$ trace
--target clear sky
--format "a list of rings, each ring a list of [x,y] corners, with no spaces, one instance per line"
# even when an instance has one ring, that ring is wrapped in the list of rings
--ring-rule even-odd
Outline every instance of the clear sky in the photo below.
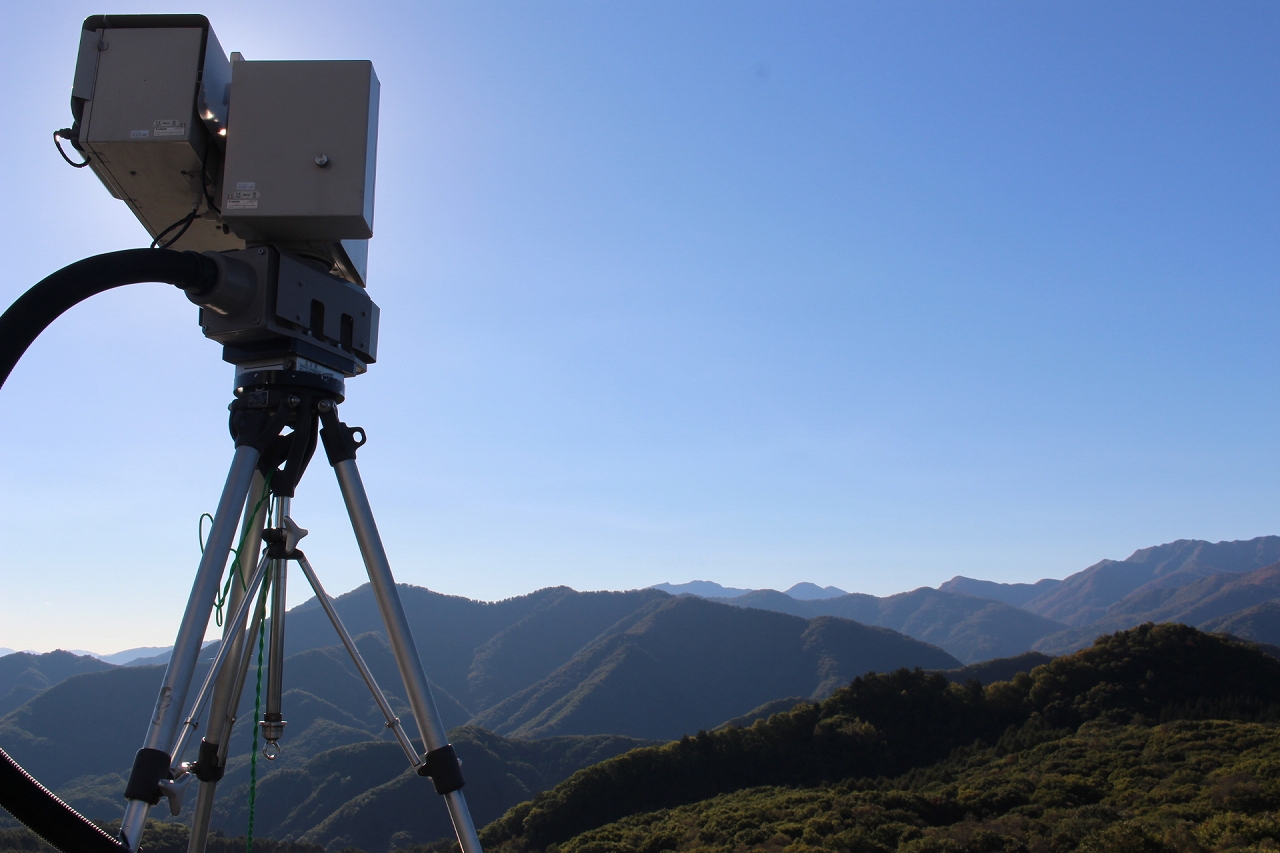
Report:
[[[1273,3],[727,2],[220,3],[200,10],[144,3],[108,8],[76,2],[8,4],[0,41],[0,181],[6,266],[0,296],[5,305],[45,274],[86,255],[147,244],[143,230],[90,173],[65,166],[49,135],[70,122],[67,103],[81,19],[96,12],[204,11],[227,49],[254,59],[372,58],[383,87],[370,295],[382,306],[380,362],[349,386],[343,417],[369,429],[360,463],[399,579],[445,592],[492,600],[552,585],[615,590],[696,579],[781,590],[801,580],[884,595],[961,574],[1012,582],[1059,576],[1175,538],[1239,539],[1280,532],[1280,346],[1277,335],[1280,7]],[[29,351],[0,396],[0,646],[110,650],[171,643],[198,557],[196,518],[214,506],[232,451],[225,422],[233,372],[195,325],[195,309],[171,287],[147,284],[99,296],[63,317]],[[309,555],[334,593],[362,583],[362,570],[328,465],[316,460],[294,504]]]

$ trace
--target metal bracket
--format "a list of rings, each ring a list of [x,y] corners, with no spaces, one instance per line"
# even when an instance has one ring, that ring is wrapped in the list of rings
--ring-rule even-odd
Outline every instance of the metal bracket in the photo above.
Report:
[[[300,527],[290,518],[286,516],[281,527],[264,530],[263,539],[267,543],[266,556],[271,559],[296,559],[297,552],[297,546],[301,539],[308,535],[309,531]]]

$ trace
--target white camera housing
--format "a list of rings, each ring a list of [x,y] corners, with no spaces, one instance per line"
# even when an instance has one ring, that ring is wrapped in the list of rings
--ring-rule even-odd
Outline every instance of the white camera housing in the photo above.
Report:
[[[373,234],[379,83],[370,61],[244,61],[235,53],[229,61],[204,15],[99,15],[84,21],[72,93],[73,143],[114,196],[124,201],[153,238],[171,240],[176,230],[165,231],[195,211],[195,218],[170,247],[178,250],[221,251],[271,244],[362,287],[367,276],[367,241]]]

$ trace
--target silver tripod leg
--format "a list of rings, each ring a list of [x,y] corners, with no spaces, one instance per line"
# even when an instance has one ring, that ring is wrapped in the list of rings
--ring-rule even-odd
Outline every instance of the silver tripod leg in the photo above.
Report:
[[[345,648],[348,652],[386,721],[386,725],[393,733],[413,768],[417,770],[423,764],[399,720],[382,692],[346,628],[306,557],[298,552],[297,559],[302,570]]]
[[[217,767],[225,765],[226,743],[229,739],[247,668],[242,669],[241,664],[244,649],[252,642],[254,630],[239,631],[229,618],[224,628],[223,643],[231,642],[227,661],[215,684],[208,715],[208,723],[204,743],[212,744],[216,752]],[[234,613],[245,595],[249,576],[257,564],[262,531],[265,527],[269,504],[263,497],[265,478],[255,470],[245,507],[243,533],[244,545],[235,566],[239,576],[232,584],[227,606],[229,613]],[[187,853],[204,853],[217,784],[215,780],[199,783]]]
[[[183,725],[176,744],[171,754],[172,760],[171,769],[175,772],[183,772],[181,760],[189,739],[199,727],[201,718],[204,714],[204,702],[212,692],[212,688],[220,678],[229,659],[231,647],[241,638],[239,629],[220,646],[204,681],[191,705],[189,714]],[[248,594],[242,597],[238,607],[232,618],[235,626],[242,626],[247,618],[251,602],[248,597],[253,595],[265,578],[268,560],[264,556],[250,580]],[[211,751],[216,753],[216,745]]]
[[[342,494],[404,685],[416,720],[429,752],[448,746],[447,736],[429,686],[395,583],[361,478],[354,459],[333,462]],[[482,853],[482,849],[462,791],[454,790],[443,795],[463,853]]]
[[[253,447],[239,446],[236,450],[192,588],[143,746],[137,755],[126,791],[128,800],[120,831],[121,840],[132,850],[138,850],[148,811],[158,795],[157,779],[166,774],[186,698],[195,669],[219,584],[259,455]]]

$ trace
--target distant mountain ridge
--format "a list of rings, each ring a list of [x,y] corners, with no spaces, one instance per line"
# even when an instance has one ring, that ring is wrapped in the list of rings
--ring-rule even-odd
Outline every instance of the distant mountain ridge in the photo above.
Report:
[[[654,585],[648,589],[658,589],[673,595],[694,595],[705,598],[723,598],[746,594],[757,590],[726,587],[712,581],[696,580],[680,584],[663,583]],[[809,582],[799,582],[787,589],[784,594],[799,600],[811,600],[829,598],[847,594],[844,590],[834,586],[823,587]]]
[[[657,589],[672,595],[696,595],[702,597],[720,597],[745,594],[754,590],[725,587],[715,582],[699,580],[678,584],[672,584],[668,582],[653,585],[648,589]]]
[[[76,674],[111,669],[111,665],[91,657],[77,655],[67,651],[56,650],[45,654],[36,654],[25,652],[11,653],[0,658],[0,718],[48,688]]]
[[[883,598],[857,593],[813,601],[802,601],[773,590],[761,590],[730,598],[711,599],[739,607],[772,610],[810,618],[822,615],[835,616],[893,630],[942,648],[966,664],[996,658],[1013,656],[1026,651],[1042,639],[1062,632],[1067,626],[1002,602],[923,587],[916,590]]]
[[[1059,584],[1026,603],[1025,609],[1074,627],[1084,627],[1105,618],[1107,611],[1125,599],[1161,589],[1175,588],[1209,575],[1246,572],[1280,562],[1280,536],[1265,536],[1249,540],[1212,543],[1198,540],[1181,540],[1136,551],[1123,561],[1103,560],[1065,579]]]
[[[1249,540],[1216,542],[1181,540],[1138,550],[1125,560],[1103,560],[1062,580],[1044,579],[1034,583],[1002,583],[957,576],[934,589],[927,587],[882,598],[856,593],[811,600],[774,590],[756,590],[733,595],[708,595],[712,601],[809,617],[833,615],[891,629],[943,648],[967,664],[1017,655],[1032,650],[1058,656],[1088,646],[1096,636],[1150,622],[1178,622],[1264,643],[1280,644],[1280,536],[1264,536]],[[726,589],[706,581],[707,589]],[[1263,606],[1275,600],[1277,607]]]
[[[1027,603],[1061,584],[1062,580],[1052,579],[1043,579],[1035,583],[1002,583],[957,576],[937,587],[941,591],[958,593],[971,596],[996,600],[1021,608]]]
[[[1035,649],[1052,654],[1066,653],[1087,644],[1100,634],[1123,629],[1145,622],[1177,622],[1208,630],[1219,630],[1245,639],[1267,642],[1276,634],[1264,627],[1269,610],[1258,611],[1258,602],[1271,603],[1280,598],[1280,563],[1247,572],[1214,574],[1199,577],[1179,586],[1163,587],[1147,584],[1108,608],[1101,619],[1089,625],[1044,638],[1036,644]],[[1241,622],[1236,619],[1245,611],[1255,611],[1264,619]],[[1184,575],[1178,579],[1185,580],[1190,576]]]

